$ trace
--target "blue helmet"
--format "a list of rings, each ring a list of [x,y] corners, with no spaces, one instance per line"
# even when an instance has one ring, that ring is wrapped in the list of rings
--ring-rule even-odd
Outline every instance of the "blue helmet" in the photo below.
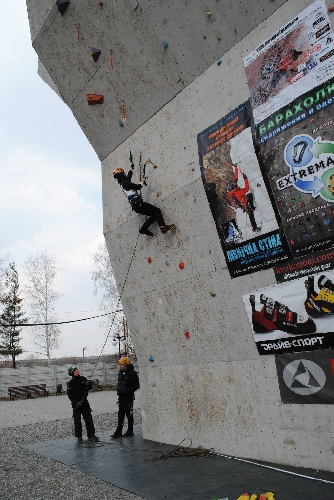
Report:
[[[229,192],[233,190],[234,188],[234,184],[231,180],[229,183],[228,181],[227,187],[227,191]]]

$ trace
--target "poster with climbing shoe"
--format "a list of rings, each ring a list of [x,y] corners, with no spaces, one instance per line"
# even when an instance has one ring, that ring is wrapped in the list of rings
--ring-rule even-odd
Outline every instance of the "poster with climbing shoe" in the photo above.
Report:
[[[276,367],[282,403],[291,404],[334,404],[334,350],[324,350],[320,352],[318,351],[299,353],[283,354],[275,357]]]
[[[284,283],[251,292],[243,295],[243,300],[252,329],[257,347],[260,354],[279,354],[284,352],[321,350],[334,348],[334,269],[325,273],[313,274],[304,278],[300,278]]]
[[[232,278],[270,267],[279,262],[286,259],[286,253],[281,242],[278,226],[275,216],[265,185],[254,148],[251,126],[252,119],[250,103],[247,101],[198,135],[198,147],[200,164],[203,183],[215,222],[230,274]]]
[[[329,19],[325,0],[317,0],[275,32],[245,57],[244,62],[246,75],[249,88],[255,123],[259,123],[290,102],[299,95],[303,94],[334,75],[334,38]]]
[[[280,215],[282,228],[293,257],[331,247],[333,243],[334,229],[334,121],[333,117],[334,105],[334,79],[330,79],[297,99],[260,124],[256,129],[256,140],[263,166],[264,177],[268,182],[268,189]]]

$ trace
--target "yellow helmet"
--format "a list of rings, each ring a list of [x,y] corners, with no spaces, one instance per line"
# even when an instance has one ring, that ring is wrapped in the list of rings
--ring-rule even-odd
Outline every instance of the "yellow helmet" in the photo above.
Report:
[[[115,177],[116,179],[119,175],[124,174],[124,170],[122,168],[118,167],[116,167],[113,172],[114,179]]]
[[[129,358],[127,357],[122,357],[118,362],[118,364],[124,364],[129,365],[131,363]]]

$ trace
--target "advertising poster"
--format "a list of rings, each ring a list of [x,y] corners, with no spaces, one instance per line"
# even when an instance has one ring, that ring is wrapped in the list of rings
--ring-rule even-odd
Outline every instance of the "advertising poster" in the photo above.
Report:
[[[331,79],[300,97],[261,123],[256,129],[256,139],[263,170],[269,191],[280,215],[282,228],[293,257],[324,249],[332,246],[334,231],[334,121],[333,117],[334,107],[334,79]]]
[[[260,354],[275,354],[305,351],[310,351],[334,348],[334,270],[326,270],[326,271],[261,289],[243,295],[243,299],[246,310],[253,332],[255,341]]]
[[[282,263],[280,266],[274,267],[274,271],[277,283],[281,283],[295,279],[305,277],[319,273],[326,273],[334,270],[334,248],[327,251],[314,253],[310,255],[294,260],[290,262]]]
[[[332,350],[303,353],[285,354],[276,356],[275,360],[281,398],[281,402],[288,404],[334,404],[334,353]]]
[[[334,39],[328,16],[325,0],[317,0],[306,9],[279,29],[269,38],[262,43],[245,58],[244,62],[255,123],[259,123],[273,113],[284,106],[298,96],[317,86],[334,75]]]
[[[251,126],[251,110],[249,101],[237,108],[198,135],[198,149],[203,183],[225,255],[228,268],[232,278],[257,271],[264,268],[271,267],[277,263],[286,259],[286,254],[281,241],[275,215],[263,179],[254,147]]]

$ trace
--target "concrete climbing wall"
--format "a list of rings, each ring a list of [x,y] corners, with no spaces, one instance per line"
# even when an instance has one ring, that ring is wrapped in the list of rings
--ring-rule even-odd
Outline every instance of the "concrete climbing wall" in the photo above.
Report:
[[[69,106],[102,161],[104,232],[109,252],[140,366],[144,438],[176,444],[189,437],[193,446],[213,447],[219,453],[333,471],[334,431],[330,405],[281,404],[274,356],[259,356],[242,300],[243,293],[274,284],[274,270],[269,269],[231,280],[201,178],[197,147],[197,135],[250,97],[242,59],[261,42],[311,3],[307,0],[275,1],[237,2],[232,7],[221,1],[105,1],[102,7],[91,2],[71,0],[68,10],[61,17],[54,6],[42,23],[28,0],[34,47],[40,57],[46,81],[51,77],[59,93]],[[175,234],[161,235],[155,226],[152,241],[137,233],[143,218],[132,212],[111,174],[116,165],[127,169],[130,149],[134,157],[135,180],[139,180],[138,157],[149,158],[158,165],[157,169],[147,167],[148,185],[144,190],[144,199],[160,206],[168,223],[177,223]],[[91,92],[104,95],[104,105],[87,106],[86,95]],[[100,48],[102,52],[96,64],[89,57],[90,46]],[[114,70],[109,67],[110,49],[114,51]],[[126,121],[122,121],[120,103],[126,107]],[[76,27],[79,23],[81,32],[78,40]]]

